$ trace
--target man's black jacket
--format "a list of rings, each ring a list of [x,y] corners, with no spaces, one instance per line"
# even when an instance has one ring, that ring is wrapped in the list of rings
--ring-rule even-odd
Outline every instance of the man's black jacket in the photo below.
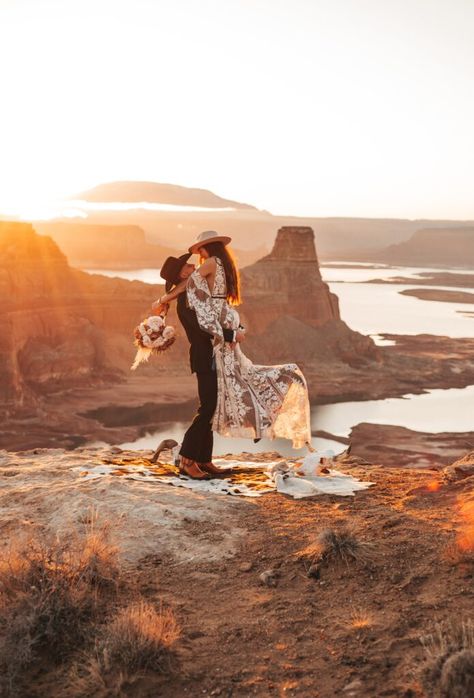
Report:
[[[184,292],[178,296],[177,303],[177,312],[179,319],[185,330],[188,339],[190,343],[190,352],[189,350],[191,372],[208,372],[213,370],[213,347],[211,334],[201,329],[198,323],[195,311],[187,306],[186,299],[186,293]],[[223,329],[224,339],[229,342],[233,340],[233,330],[227,329]]]

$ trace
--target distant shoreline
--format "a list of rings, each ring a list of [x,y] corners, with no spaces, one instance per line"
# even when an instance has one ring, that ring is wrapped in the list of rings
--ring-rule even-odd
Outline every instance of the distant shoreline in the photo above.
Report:
[[[468,304],[474,304],[474,293],[463,292],[461,291],[452,291],[432,289],[407,289],[398,292],[402,295],[415,297],[421,300],[430,301],[455,303]]]

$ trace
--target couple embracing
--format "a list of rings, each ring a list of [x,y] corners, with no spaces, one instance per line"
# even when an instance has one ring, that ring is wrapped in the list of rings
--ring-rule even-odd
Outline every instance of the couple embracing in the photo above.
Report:
[[[166,282],[164,295],[153,304],[154,311],[159,313],[168,311],[170,301],[177,299],[177,314],[190,343],[191,372],[196,373],[200,403],[197,413],[185,434],[180,449],[180,472],[194,479],[206,479],[223,472],[212,463],[213,431],[225,436],[249,438],[258,441],[262,437],[291,439],[294,448],[311,447],[310,414],[308,394],[305,378],[296,364],[265,366],[254,364],[240,349],[246,335],[236,308],[240,301],[240,282],[239,273],[229,245],[232,239],[212,231],[205,231],[199,235],[187,253],[178,258],[168,257],[160,273]],[[194,254],[199,255],[200,264],[197,268],[187,260]]]

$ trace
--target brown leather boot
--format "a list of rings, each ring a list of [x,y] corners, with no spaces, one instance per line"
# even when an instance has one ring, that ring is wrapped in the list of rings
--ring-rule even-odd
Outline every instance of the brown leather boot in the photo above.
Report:
[[[192,479],[201,480],[209,479],[209,475],[200,468],[196,462],[190,459],[181,456],[180,459],[179,470],[180,474],[186,475]]]
[[[212,462],[202,463],[199,462],[198,465],[201,470],[206,472],[212,475],[221,475],[226,474],[224,470],[215,466]]]

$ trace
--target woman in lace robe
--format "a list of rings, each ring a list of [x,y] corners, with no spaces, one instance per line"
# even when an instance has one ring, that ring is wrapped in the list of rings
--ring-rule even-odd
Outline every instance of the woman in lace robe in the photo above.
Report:
[[[162,299],[167,303],[185,290],[188,304],[195,311],[200,328],[212,335],[218,386],[217,406],[213,419],[212,429],[223,436],[258,439],[263,438],[283,438],[291,440],[294,448],[300,448],[311,442],[310,411],[306,380],[298,366],[294,363],[272,366],[254,364],[243,352],[239,342],[224,342],[223,328],[239,331],[240,320],[236,305],[240,300],[239,276],[233,258],[222,241],[212,241],[212,236],[208,236],[210,241],[205,244],[199,240],[190,248],[190,252],[200,254],[202,263],[186,280]]]

